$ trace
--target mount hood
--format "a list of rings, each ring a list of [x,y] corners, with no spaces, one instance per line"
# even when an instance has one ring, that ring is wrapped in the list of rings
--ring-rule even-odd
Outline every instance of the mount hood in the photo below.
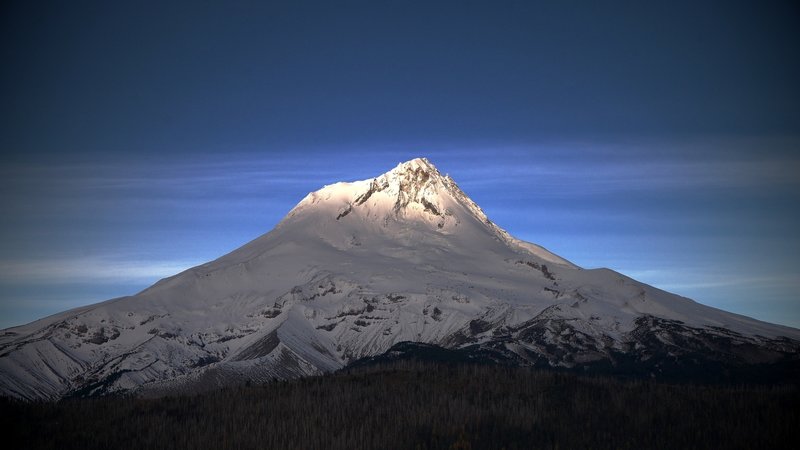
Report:
[[[0,332],[0,395],[29,399],[57,399],[70,396],[128,393],[147,395],[197,391],[240,383],[320,374],[342,368],[353,362],[396,355],[431,346],[482,361],[568,369],[637,372],[654,377],[697,372],[722,374],[742,368],[796,364],[800,347],[800,330],[768,323],[712,308],[647,285],[608,269],[584,269],[537,245],[518,240],[493,223],[449,176],[444,176],[425,158],[410,160],[373,179],[330,185],[307,195],[272,231],[220,258],[162,280],[138,294],[83,307]]]

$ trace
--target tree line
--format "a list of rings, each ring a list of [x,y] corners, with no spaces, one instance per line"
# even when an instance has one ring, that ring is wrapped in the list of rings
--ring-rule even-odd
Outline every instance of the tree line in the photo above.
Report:
[[[200,395],[157,398],[113,397],[65,400],[55,403],[28,403],[0,398],[4,438],[21,449],[151,449],[174,448],[211,449],[444,449],[669,448],[800,448],[800,395],[797,386],[744,386],[669,384],[643,380],[623,380],[500,366],[401,361],[316,377],[225,389]]]

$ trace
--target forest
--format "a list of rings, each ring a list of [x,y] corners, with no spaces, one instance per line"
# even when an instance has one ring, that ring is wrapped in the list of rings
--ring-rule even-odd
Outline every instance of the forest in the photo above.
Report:
[[[672,384],[647,380],[630,380],[501,366],[398,361],[315,377],[232,388],[200,394],[149,399],[130,397],[77,398],[51,403],[0,399],[3,435],[13,449],[152,449],[173,448],[212,449],[536,449],[612,448],[617,449],[668,448],[759,449],[800,448],[800,393],[796,384],[772,386]]]

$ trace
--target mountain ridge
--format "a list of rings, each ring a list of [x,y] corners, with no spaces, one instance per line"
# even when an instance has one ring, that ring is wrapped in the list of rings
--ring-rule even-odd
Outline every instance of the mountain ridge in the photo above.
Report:
[[[307,195],[272,230],[222,257],[161,280],[138,294],[77,309],[4,331],[0,336],[0,394],[29,399],[53,399],[66,396],[130,392],[145,395],[213,388],[241,382],[310,375],[337,370],[354,361],[382,354],[399,342],[412,341],[454,349],[470,347],[520,365],[578,368],[600,364],[619,365],[630,359],[654,373],[700,358],[724,366],[796,360],[800,346],[800,330],[770,324],[711,308],[647,285],[607,269],[583,269],[537,245],[518,240],[492,222],[449,176],[443,175],[425,158],[414,158],[373,179],[329,185]]]

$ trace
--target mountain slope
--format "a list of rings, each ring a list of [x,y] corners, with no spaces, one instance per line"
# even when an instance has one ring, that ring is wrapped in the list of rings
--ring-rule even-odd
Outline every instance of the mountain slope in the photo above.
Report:
[[[423,342],[449,348],[473,348],[514,363],[565,367],[647,361],[656,375],[666,363],[701,359],[728,365],[781,362],[798,358],[800,330],[769,324],[711,308],[646,285],[607,269],[585,270],[539,246],[516,239],[490,221],[456,184],[425,159],[415,159],[371,180],[329,185],[305,197],[273,230],[223,257],[163,280],[136,295],[73,310],[1,332],[0,339],[0,393],[30,399],[122,392],[149,394],[204,389],[251,380],[294,377],[335,370],[361,358],[379,355],[403,341]]]

